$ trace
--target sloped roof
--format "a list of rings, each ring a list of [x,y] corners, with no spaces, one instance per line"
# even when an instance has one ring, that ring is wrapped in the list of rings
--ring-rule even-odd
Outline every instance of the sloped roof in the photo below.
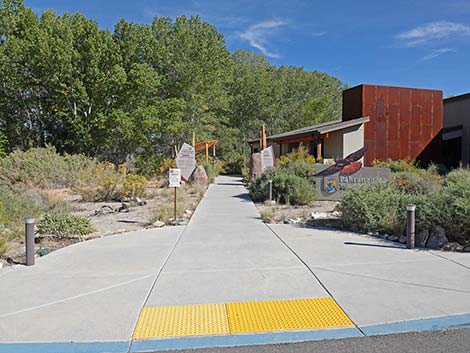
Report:
[[[267,140],[280,140],[292,137],[299,137],[309,135],[315,132],[321,134],[339,130],[358,125],[369,121],[371,119],[368,117],[362,117],[360,118],[354,119],[346,121],[338,120],[315,125],[278,134],[267,137]],[[250,142],[258,141],[255,139]]]

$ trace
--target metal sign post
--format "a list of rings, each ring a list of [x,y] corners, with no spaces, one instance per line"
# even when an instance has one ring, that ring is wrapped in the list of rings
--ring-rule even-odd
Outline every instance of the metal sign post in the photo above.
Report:
[[[177,169],[173,168],[169,170],[169,187],[173,187],[174,189],[174,201],[173,205],[174,211],[174,221],[176,224],[177,210],[177,190],[181,185],[181,169]]]

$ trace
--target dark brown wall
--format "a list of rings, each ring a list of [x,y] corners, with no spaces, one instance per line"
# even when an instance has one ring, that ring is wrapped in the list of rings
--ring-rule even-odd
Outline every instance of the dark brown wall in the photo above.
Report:
[[[431,143],[437,137],[443,126],[443,104],[442,91],[410,88],[370,85],[360,85],[343,92],[343,120],[348,120],[364,116],[370,116],[370,121],[365,124],[364,139],[369,148],[365,156],[365,165],[370,166],[375,159],[384,160],[389,158],[394,160],[408,158],[417,160],[423,151],[427,150],[426,156],[432,158],[434,153],[436,161],[440,160],[439,148],[433,148]],[[362,107],[360,112],[358,106]]]

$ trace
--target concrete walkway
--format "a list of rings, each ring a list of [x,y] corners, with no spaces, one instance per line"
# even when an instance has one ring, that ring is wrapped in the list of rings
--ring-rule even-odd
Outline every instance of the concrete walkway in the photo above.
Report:
[[[468,326],[470,322],[470,254],[456,254],[395,248],[375,238],[350,233],[302,228],[289,225],[265,225],[238,178],[219,177],[216,184],[210,186],[188,226],[142,231],[85,242],[62,249],[40,259],[35,267],[19,266],[0,270],[0,352],[133,352],[149,350],[287,342]],[[282,300],[332,297],[352,321],[351,327],[344,330],[319,330],[205,337],[173,338],[150,340],[132,340],[142,308]]]

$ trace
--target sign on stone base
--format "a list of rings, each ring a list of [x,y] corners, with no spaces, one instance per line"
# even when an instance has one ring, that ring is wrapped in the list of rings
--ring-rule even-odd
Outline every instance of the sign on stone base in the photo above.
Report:
[[[341,200],[343,192],[347,187],[364,184],[373,184],[386,182],[390,180],[391,173],[390,169],[386,168],[360,167],[358,170],[352,173],[346,174],[344,170],[338,172],[331,175],[316,177],[316,186],[318,193],[318,200]],[[317,164],[317,172],[320,172],[331,166],[323,164]]]
[[[184,143],[179,152],[176,158],[176,165],[178,169],[181,169],[181,174],[184,181],[188,181],[192,174],[196,166],[195,153],[195,149],[190,144]]]
[[[274,150],[272,146],[269,146],[261,151],[261,156],[262,170],[263,174],[267,169],[276,167],[275,166],[275,157]]]

